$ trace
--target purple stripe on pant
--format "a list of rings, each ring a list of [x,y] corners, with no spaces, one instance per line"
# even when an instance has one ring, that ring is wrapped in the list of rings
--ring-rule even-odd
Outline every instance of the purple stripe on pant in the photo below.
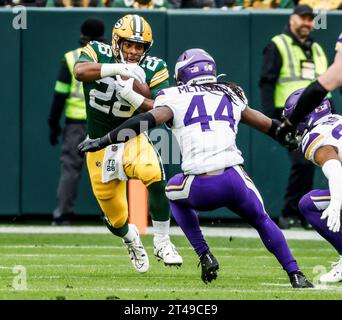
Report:
[[[337,251],[342,256],[342,232],[333,232],[328,229],[327,224],[327,219],[320,219],[323,212],[325,208],[318,209],[314,200],[310,197],[325,197],[330,196],[329,190],[323,190],[317,189],[311,191],[304,196],[302,198],[299,203],[299,209],[306,219],[320,235],[328,241]],[[318,200],[317,202],[322,202]]]
[[[196,176],[192,182],[189,195],[187,199],[173,200],[169,200],[172,213],[176,221],[183,231],[198,255],[201,255],[208,247],[201,232],[198,217],[195,210],[204,211],[208,211],[223,207],[226,207],[239,215],[257,230],[264,244],[269,251],[274,254],[282,266],[288,273],[299,270],[297,263],[292,255],[285,239],[281,231],[271,219],[265,211],[263,205],[255,193],[251,188],[250,184],[243,176],[242,171],[239,175],[239,168],[228,168],[222,175],[210,176]],[[181,186],[185,178],[184,174],[178,174],[169,180],[168,186]]]

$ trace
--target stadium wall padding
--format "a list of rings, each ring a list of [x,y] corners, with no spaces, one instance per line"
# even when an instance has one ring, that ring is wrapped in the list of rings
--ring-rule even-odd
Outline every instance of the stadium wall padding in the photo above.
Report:
[[[79,26],[86,17],[97,16],[104,20],[106,27],[106,37],[110,42],[112,25],[121,15],[137,12],[146,18],[151,25],[154,33],[154,44],[150,53],[165,59],[169,65],[171,84],[174,84],[173,75],[175,61],[181,52],[192,47],[200,47],[211,53],[216,60],[219,73],[228,74],[221,80],[230,79],[242,86],[252,107],[260,110],[259,89],[258,85],[263,48],[273,35],[282,32],[291,10],[247,11],[198,10],[138,11],[119,9],[72,9],[36,8],[27,10],[27,29],[17,30],[12,27],[12,21],[16,15],[9,9],[0,9],[0,40],[5,44],[0,52],[1,64],[3,75],[0,95],[2,106],[0,114],[2,120],[1,136],[5,138],[0,159],[2,174],[0,185],[0,215],[35,214],[51,213],[56,204],[56,191],[60,169],[59,157],[60,153],[60,146],[54,147],[49,146],[47,120],[60,61],[64,52],[77,47],[80,33]],[[279,216],[290,166],[286,151],[269,138],[242,124],[239,128],[237,143],[244,156],[246,169],[254,181],[264,199],[265,207],[273,218]],[[340,32],[341,12],[330,12],[327,16],[327,30],[315,30],[314,35],[323,46],[331,63],[334,55],[334,44]],[[79,215],[98,214],[99,209],[92,193],[88,175],[84,167],[76,210]],[[222,209],[210,213],[200,213],[201,217],[214,218],[237,217],[232,213]],[[327,187],[325,177],[316,169],[315,188]],[[165,169],[168,178],[180,171],[180,165],[166,164]],[[339,113],[342,100],[340,93],[336,91],[334,95],[335,108]],[[175,144],[174,138],[168,145]]]

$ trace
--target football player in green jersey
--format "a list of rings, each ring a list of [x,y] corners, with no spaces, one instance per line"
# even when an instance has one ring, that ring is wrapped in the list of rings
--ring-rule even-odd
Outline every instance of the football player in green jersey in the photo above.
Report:
[[[169,86],[169,76],[166,64],[163,60],[147,55],[153,42],[151,28],[143,17],[136,15],[126,15],[117,21],[113,29],[113,37],[112,46],[96,41],[91,42],[84,48],[77,63],[74,67],[74,73],[77,80],[82,81],[86,100],[88,134],[91,139],[101,137],[121,124],[126,120],[140,112],[144,112],[152,109],[152,103],[145,103],[141,106],[141,101],[125,101],[120,93],[122,89],[122,77],[134,78],[141,82],[146,82],[149,86],[153,98],[162,89]],[[182,258],[177,252],[169,237],[170,215],[168,203],[164,192],[165,186],[165,176],[160,157],[146,135],[142,134],[128,142],[106,148],[97,152],[87,154],[87,164],[93,191],[104,214],[104,220],[112,233],[122,238],[124,243],[127,247],[134,268],[139,272],[146,272],[149,267],[149,259],[140,239],[136,226],[128,223],[127,182],[128,177],[141,180],[148,187],[150,202],[150,210],[154,233],[154,254],[158,259],[163,260],[165,265],[182,265]],[[134,85],[130,78],[126,85]]]

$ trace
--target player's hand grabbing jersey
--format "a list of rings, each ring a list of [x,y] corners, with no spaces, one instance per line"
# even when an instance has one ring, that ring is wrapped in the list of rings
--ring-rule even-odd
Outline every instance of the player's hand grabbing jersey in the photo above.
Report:
[[[92,82],[84,82],[83,85],[86,102],[88,133],[91,139],[101,137],[121,124],[129,118],[138,113],[134,108],[120,98],[116,93],[116,77],[108,77]],[[150,88],[153,98],[158,91],[169,86],[169,76],[166,63],[162,60],[155,57],[147,56],[141,66],[144,70],[146,74],[146,81]],[[114,63],[115,63],[113,50],[111,46],[97,41],[91,41],[83,48],[78,62]]]

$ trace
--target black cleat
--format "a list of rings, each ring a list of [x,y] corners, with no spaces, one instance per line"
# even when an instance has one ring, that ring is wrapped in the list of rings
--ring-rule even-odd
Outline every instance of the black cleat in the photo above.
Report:
[[[204,282],[206,284],[217,278],[217,270],[219,269],[219,265],[216,259],[209,250],[205,252],[200,256],[200,260],[198,265],[201,265],[201,278]]]
[[[314,286],[311,282],[306,279],[305,275],[300,272],[294,272],[289,274],[290,281],[293,288],[314,288]]]

